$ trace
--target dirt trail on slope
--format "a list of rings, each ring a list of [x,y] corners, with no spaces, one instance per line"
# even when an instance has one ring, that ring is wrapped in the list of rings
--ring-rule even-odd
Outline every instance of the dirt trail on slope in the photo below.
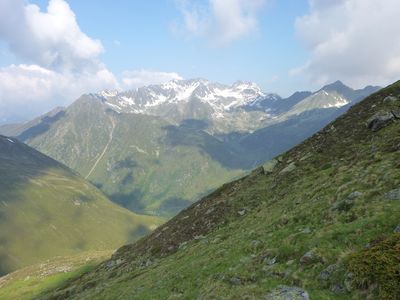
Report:
[[[102,152],[94,164],[89,172],[85,177],[85,179],[88,179],[89,177],[95,169],[105,154],[109,147],[113,138],[113,134],[115,127],[115,123],[113,118],[111,117],[110,116],[110,121],[112,126],[109,137],[109,141],[108,142],[105,146]]]

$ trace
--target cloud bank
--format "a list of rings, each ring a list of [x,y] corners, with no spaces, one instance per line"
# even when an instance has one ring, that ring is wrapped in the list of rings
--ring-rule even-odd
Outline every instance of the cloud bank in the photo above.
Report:
[[[144,70],[137,71],[127,71],[123,72],[122,77],[122,84],[124,89],[131,89],[149,85],[154,84],[159,84],[167,82],[173,80],[180,80],[184,79],[178,74],[173,72],[164,72]]]
[[[257,22],[258,13],[265,3],[265,0],[208,0],[207,4],[199,4],[198,2],[186,0],[177,0],[177,4],[182,16],[181,20],[174,25],[175,31],[191,36],[203,37],[208,38],[214,45],[224,45],[254,33],[258,30],[258,20]]]
[[[153,72],[149,71],[125,72],[120,80],[102,63],[99,57],[104,50],[101,41],[91,38],[80,29],[73,11],[65,0],[50,0],[45,13],[36,5],[27,3],[23,0],[0,0],[0,39],[8,45],[9,51],[25,64],[5,66],[0,68],[0,123],[25,120],[59,105],[66,105],[84,93],[108,89],[133,88],[143,83],[148,84],[161,82],[180,77],[175,73]]]
[[[377,1],[373,0],[309,0],[310,9],[308,14],[297,19],[295,26],[297,35],[311,53],[310,60],[303,66],[291,72],[304,76],[317,85],[324,84],[339,79],[355,87],[360,87],[370,84],[386,85],[400,78],[400,24],[399,18],[400,10],[400,1],[394,0]]]

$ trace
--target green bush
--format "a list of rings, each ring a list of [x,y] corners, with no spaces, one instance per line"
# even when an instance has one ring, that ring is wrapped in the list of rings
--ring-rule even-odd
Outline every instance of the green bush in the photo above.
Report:
[[[376,242],[369,249],[365,249],[352,254],[349,256],[348,265],[349,272],[353,274],[352,285],[358,289],[369,290],[374,289],[380,299],[384,300],[387,299],[393,300],[400,299],[400,234],[395,234],[387,238],[384,238]]]

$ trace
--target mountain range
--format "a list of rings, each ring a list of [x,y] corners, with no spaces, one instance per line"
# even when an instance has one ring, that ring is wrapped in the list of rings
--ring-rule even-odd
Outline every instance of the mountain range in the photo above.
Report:
[[[298,92],[285,99],[275,94],[263,92],[255,83],[237,82],[231,86],[215,83],[202,79],[170,81],[165,84],[147,86],[126,92],[106,91],[82,96],[67,108],[58,108],[30,122],[0,128],[1,133],[13,136],[73,169],[92,182],[115,202],[135,212],[170,217],[202,196],[228,181],[241,176],[256,166],[278,154],[289,149],[314,133],[366,96],[380,89],[372,86],[356,91],[338,81],[315,92]]]
[[[288,299],[302,300],[319,299],[400,299],[399,267],[400,231],[400,136],[400,80],[355,104],[345,113],[306,140],[255,169],[247,175],[225,184],[182,211],[169,221],[144,238],[132,244],[121,247],[108,259],[93,269],[75,276],[38,295],[37,299],[265,299],[273,300]],[[27,286],[19,275],[6,282],[4,296],[16,286]]]

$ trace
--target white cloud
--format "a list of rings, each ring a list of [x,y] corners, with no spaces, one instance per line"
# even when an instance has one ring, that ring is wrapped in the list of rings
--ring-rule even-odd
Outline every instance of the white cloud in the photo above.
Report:
[[[174,31],[182,32],[190,36],[199,36],[209,38],[213,44],[223,45],[234,41],[258,31],[258,23],[257,16],[259,11],[265,4],[266,0],[208,0],[208,4],[204,5],[186,0],[178,0],[177,5],[182,15],[182,19],[179,23],[174,25]]]
[[[62,73],[54,71],[35,65],[11,65],[0,69],[0,119],[9,122],[24,120],[43,113],[57,106],[68,104],[82,94],[91,91],[97,91],[106,88],[116,88],[118,84],[113,74],[105,69],[100,69],[96,72],[84,73]]]
[[[396,80],[400,77],[400,27],[400,22],[398,17],[400,13],[400,2],[396,0],[377,1],[373,0],[309,0],[310,10],[308,14],[296,20],[296,31],[298,36],[305,44],[311,54],[310,60],[301,67],[292,70],[291,74],[304,75],[317,85],[340,79],[355,87],[360,87],[369,84],[377,84],[384,85]]]
[[[0,37],[7,42],[12,52],[31,63],[37,64],[43,67],[62,71],[67,70],[80,70],[84,68],[90,68],[97,67],[97,57],[103,51],[103,47],[100,41],[91,38],[82,32],[77,23],[75,14],[64,0],[50,0],[46,12],[41,12],[39,6],[32,4],[24,5],[24,1],[18,0],[2,0],[0,15]]]
[[[163,72],[144,70],[137,71],[127,71],[122,74],[122,89],[131,89],[143,86],[154,84],[159,84],[167,82],[173,80],[179,80],[184,79],[180,75],[174,72]]]
[[[0,123],[26,120],[60,105],[67,105],[84,93],[95,92],[105,89],[116,89],[134,87],[145,84],[163,82],[167,80],[180,78],[179,74],[173,73],[142,71],[125,72],[120,83],[115,75],[106,68],[99,58],[103,50],[102,43],[98,40],[90,38],[79,27],[75,15],[65,0],[50,0],[46,12],[40,11],[39,7],[28,3],[24,0],[0,0],[0,39],[8,45],[9,51],[15,55],[19,61],[24,62],[18,65],[12,65],[0,68]]]

